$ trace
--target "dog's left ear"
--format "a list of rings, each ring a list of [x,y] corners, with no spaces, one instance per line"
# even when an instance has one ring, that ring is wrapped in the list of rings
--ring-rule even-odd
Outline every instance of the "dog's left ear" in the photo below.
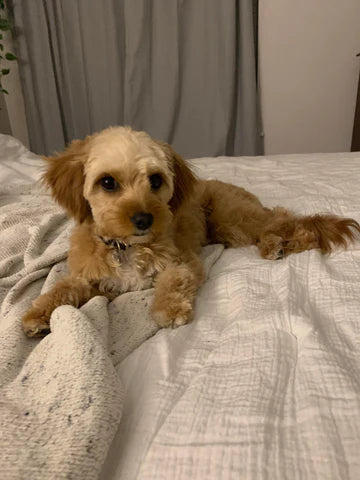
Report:
[[[157,144],[162,148],[166,155],[170,168],[174,174],[174,192],[169,204],[172,211],[177,210],[184,201],[189,198],[197,182],[197,179],[195,175],[191,170],[184,159],[174,151],[170,145],[164,142],[156,141]]]

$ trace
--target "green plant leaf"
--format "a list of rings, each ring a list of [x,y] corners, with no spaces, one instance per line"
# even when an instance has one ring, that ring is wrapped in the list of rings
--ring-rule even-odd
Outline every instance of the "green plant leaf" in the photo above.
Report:
[[[18,60],[17,59],[17,57],[13,54],[8,52],[8,53],[5,54],[5,58],[10,61]]]
[[[3,51],[4,49],[4,48],[3,44],[0,44],[0,51]]]
[[[10,69],[1,69],[1,74],[4,75],[8,75],[10,73]]]
[[[8,20],[3,18],[0,18],[0,30],[5,31],[10,30],[10,24]]]
[[[0,40],[3,39],[3,35],[1,33],[0,36]]]
[[[0,86],[0,91],[5,94],[8,94],[8,91],[5,89],[1,87]]]

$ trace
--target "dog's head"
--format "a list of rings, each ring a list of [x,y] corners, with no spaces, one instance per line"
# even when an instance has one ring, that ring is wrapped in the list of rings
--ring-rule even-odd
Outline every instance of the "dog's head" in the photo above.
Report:
[[[146,243],[166,231],[171,223],[173,214],[190,195],[196,182],[194,175],[181,157],[176,154],[168,144],[152,140],[146,133],[135,131],[128,127],[112,127],[88,137],[84,140],[74,140],[65,151],[55,157],[46,158],[49,166],[44,176],[45,183],[50,186],[54,197],[78,222],[95,221],[97,233],[105,238],[118,239],[129,244],[138,243]]]

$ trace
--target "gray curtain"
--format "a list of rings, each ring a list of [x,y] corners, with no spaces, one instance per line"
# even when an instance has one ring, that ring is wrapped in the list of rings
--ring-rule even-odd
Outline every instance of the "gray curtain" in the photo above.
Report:
[[[251,0],[12,0],[12,9],[31,146],[34,152],[45,154],[61,149],[70,141],[111,125],[130,125],[134,128],[144,130],[154,137],[171,143],[177,151],[186,157],[251,154],[261,153],[261,142],[258,115],[256,69],[256,2]]]

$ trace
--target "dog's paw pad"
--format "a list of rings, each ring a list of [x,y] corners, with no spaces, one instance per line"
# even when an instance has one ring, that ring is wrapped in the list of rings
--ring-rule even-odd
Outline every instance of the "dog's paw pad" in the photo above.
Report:
[[[287,242],[283,238],[273,234],[269,234],[260,241],[257,245],[260,251],[261,256],[266,259],[271,260],[280,260],[286,256],[287,246]]]
[[[27,337],[43,337],[49,334],[50,333],[50,329],[49,325],[43,325],[40,324],[36,325],[24,325],[23,329]]]
[[[50,333],[49,317],[50,316],[32,307],[23,317],[22,320],[22,324],[25,335],[29,337],[43,337]]]
[[[183,317],[178,317],[173,320],[172,324],[172,328],[174,329],[184,325],[188,323],[189,322],[189,318],[182,316]]]
[[[268,260],[279,260],[283,258],[284,258],[284,249],[282,248],[275,248],[270,250],[269,250],[265,253],[262,252],[262,257]]]
[[[275,259],[275,260],[279,260],[283,258],[284,258],[285,254],[285,249],[282,247],[277,253],[277,255]]]
[[[165,311],[161,310],[162,311],[153,311],[152,316],[157,325],[163,328],[171,327],[175,329],[188,323],[192,320],[192,312],[183,315],[179,315],[175,317],[169,314]]]
[[[160,327],[168,327],[172,324],[167,316],[165,311],[153,311],[152,313],[152,317],[156,324]]]

